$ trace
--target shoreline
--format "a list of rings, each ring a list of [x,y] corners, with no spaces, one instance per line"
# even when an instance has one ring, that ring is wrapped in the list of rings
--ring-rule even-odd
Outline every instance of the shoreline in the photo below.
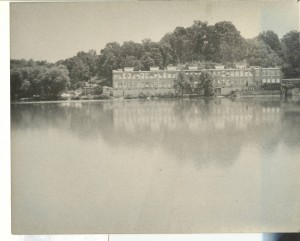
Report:
[[[152,98],[128,98],[120,97],[98,100],[89,99],[87,100],[51,100],[43,101],[45,100],[39,101],[11,101],[10,103],[11,105],[16,104],[37,104],[58,103],[67,103],[88,102],[102,102],[111,101],[132,100],[151,100],[172,99],[204,99],[225,98],[233,99],[252,98],[260,98],[258,99],[265,98],[279,98],[283,96],[284,95],[246,95],[244,96],[217,96],[207,97],[203,96],[191,97],[184,97],[184,96],[168,98],[160,98],[156,97]]]

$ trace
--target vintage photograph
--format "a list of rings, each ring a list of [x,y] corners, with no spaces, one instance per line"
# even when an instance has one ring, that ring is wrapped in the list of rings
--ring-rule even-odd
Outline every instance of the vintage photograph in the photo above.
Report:
[[[11,170],[12,233],[22,235],[75,234],[165,234],[256,232],[300,232],[300,21],[299,16],[300,2],[296,0],[228,0],[189,1],[121,1],[81,2],[10,2]]]

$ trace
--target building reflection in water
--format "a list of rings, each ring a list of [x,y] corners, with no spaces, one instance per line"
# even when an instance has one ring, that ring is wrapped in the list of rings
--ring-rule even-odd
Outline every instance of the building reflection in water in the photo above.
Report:
[[[299,145],[299,128],[298,123],[300,113],[298,106],[290,103],[283,103],[278,99],[262,99],[258,100],[252,99],[231,100],[218,98],[214,100],[197,99],[191,100],[167,100],[143,101],[139,100],[96,102],[69,102],[59,103],[12,105],[12,128],[48,128],[61,129],[81,138],[92,141],[98,138],[103,138],[104,142],[113,148],[121,145],[128,146],[146,146],[151,149],[159,146],[172,155],[174,159],[180,161],[193,161],[199,166],[213,161],[226,166],[233,162],[239,154],[241,148],[247,145],[264,145],[269,146],[266,151],[272,151],[281,140],[293,145]]]
[[[272,231],[274,227],[278,229],[284,226],[294,230],[299,222],[299,174],[294,170],[299,170],[300,118],[300,107],[298,102],[275,99],[247,99],[233,100],[220,98],[212,100],[197,99],[191,100],[185,99],[143,101],[135,100],[122,101],[21,104],[12,105],[12,156],[13,224],[23,227],[24,222],[33,231],[62,232],[72,232],[72,227],[78,227],[78,233],[87,230],[96,230],[100,233],[130,232],[135,233],[168,233],[228,231],[238,227],[247,232],[251,226],[256,230]],[[68,219],[69,229],[63,226]]]

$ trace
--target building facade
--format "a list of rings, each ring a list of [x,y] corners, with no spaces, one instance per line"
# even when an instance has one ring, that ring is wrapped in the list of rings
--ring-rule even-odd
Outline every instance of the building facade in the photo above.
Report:
[[[135,97],[142,93],[148,95],[166,94],[171,93],[176,93],[176,89],[174,87],[175,82],[178,77],[179,71],[184,73],[194,89],[196,89],[198,85],[198,81],[199,77],[203,71],[209,72],[214,78],[214,83],[215,93],[218,95],[228,95],[233,91],[245,89],[258,88],[265,88],[277,86],[280,88],[281,80],[282,76],[280,68],[267,68],[255,67],[247,68],[225,69],[224,66],[219,66],[214,69],[199,69],[193,65],[187,70],[179,70],[175,67],[171,66],[164,70],[160,70],[156,67],[152,67],[149,71],[134,71],[133,68],[124,68],[124,70],[113,70],[113,95],[116,97],[128,96],[129,95]]]

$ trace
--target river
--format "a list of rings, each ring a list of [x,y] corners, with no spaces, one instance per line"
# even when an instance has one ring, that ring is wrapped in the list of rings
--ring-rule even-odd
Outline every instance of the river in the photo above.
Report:
[[[11,113],[12,159],[12,224],[14,233],[185,233],[212,232],[261,232],[281,230],[288,231],[299,231],[300,217],[300,101],[291,99],[283,100],[276,98],[244,99],[234,100],[223,98],[213,99],[113,100],[109,101],[12,104]]]

